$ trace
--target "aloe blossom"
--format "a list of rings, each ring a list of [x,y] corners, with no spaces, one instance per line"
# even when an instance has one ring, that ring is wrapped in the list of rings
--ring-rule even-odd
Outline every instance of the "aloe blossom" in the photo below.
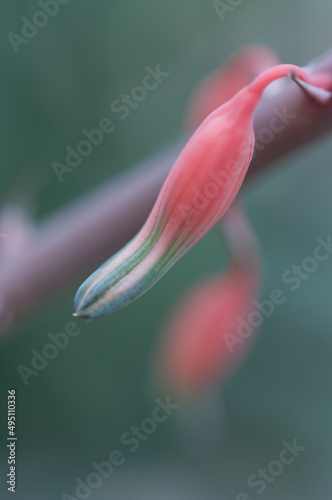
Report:
[[[255,139],[252,123],[254,112],[267,85],[279,78],[290,74],[312,85],[326,85],[326,77],[319,81],[311,78],[301,69],[293,65],[278,65],[264,72],[227,102],[218,108],[206,118],[187,143],[172,168],[163,186],[149,217],[140,232],[121,250],[107,261],[82,284],[75,297],[75,316],[95,318],[115,311],[125,306],[143,294],[162,277],[171,266],[209,231],[228,209],[235,197],[245,177],[253,152]]]

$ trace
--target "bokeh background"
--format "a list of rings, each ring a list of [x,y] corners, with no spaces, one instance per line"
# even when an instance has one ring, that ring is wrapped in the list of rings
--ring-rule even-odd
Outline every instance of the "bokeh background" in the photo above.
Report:
[[[82,331],[26,388],[17,370],[18,363],[30,364],[32,349],[41,349],[47,342],[47,333],[61,331],[71,319],[73,296],[79,281],[2,338],[0,346],[0,498],[10,498],[5,482],[7,452],[5,448],[7,388],[17,389],[18,466],[16,499],[21,500],[60,499],[65,492],[75,497],[75,478],[85,479],[93,470],[90,462],[106,460],[113,449],[120,449],[127,461],[90,496],[96,499],[163,499],[235,500],[240,492],[247,492],[250,499],[329,500],[332,494],[332,371],[331,304],[332,262],[328,260],[294,293],[287,291],[280,278],[287,269],[312,255],[316,238],[331,234],[332,145],[329,137],[283,162],[240,192],[263,250],[265,271],[262,299],[275,288],[284,288],[288,298],[262,326],[257,342],[245,362],[220,390],[214,414],[199,408],[176,412],[132,454],[120,445],[121,434],[151,415],[157,398],[151,367],[161,325],[178,297],[202,276],[220,269],[225,261],[217,235],[212,231],[157,284],[154,289],[126,309],[90,324],[80,323]],[[35,217],[39,220],[142,159],[170,145],[180,137],[187,98],[197,82],[241,46],[253,42],[267,45],[278,53],[282,61],[302,65],[331,47],[332,4],[327,0],[243,1],[221,21],[210,0],[73,1],[59,7],[59,13],[15,54],[6,35],[11,31],[20,34],[23,15],[30,19],[39,8],[35,0],[15,0],[1,3],[0,16],[2,70],[0,84],[1,200],[22,174],[42,179]],[[116,120],[116,130],[60,184],[50,165],[55,160],[62,162],[66,145],[75,146],[81,138],[81,130],[94,128],[102,117],[111,117],[110,103],[142,82],[146,65],[159,65],[171,74],[123,122]],[[260,496],[246,483],[249,476],[279,457],[283,440],[294,441],[307,448]]]

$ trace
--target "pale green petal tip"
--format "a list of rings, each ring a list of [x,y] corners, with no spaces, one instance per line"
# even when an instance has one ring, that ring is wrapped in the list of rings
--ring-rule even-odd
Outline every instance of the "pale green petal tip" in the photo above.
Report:
[[[110,293],[114,282],[119,283],[116,277],[116,271],[111,273],[93,285],[87,294],[86,291],[91,281],[91,276],[81,285],[76,294],[74,302],[75,308],[74,316],[82,318],[96,318],[110,314],[126,306],[138,298],[143,294],[161,277],[161,273],[157,271],[157,267],[149,271],[139,282],[134,282],[130,288],[112,297]]]
[[[153,286],[162,276],[170,266],[171,259],[166,258],[166,254],[156,262],[149,262],[148,266],[144,262],[145,257],[152,251],[156,236],[153,236],[140,247],[128,258],[115,267],[110,266],[108,273],[106,267],[112,263],[113,257],[107,261],[91,275],[84,282],[77,291],[74,301],[75,316],[83,318],[97,318],[114,312],[126,306],[138,298]],[[135,274],[136,278],[131,278],[131,272],[140,267],[141,272]]]

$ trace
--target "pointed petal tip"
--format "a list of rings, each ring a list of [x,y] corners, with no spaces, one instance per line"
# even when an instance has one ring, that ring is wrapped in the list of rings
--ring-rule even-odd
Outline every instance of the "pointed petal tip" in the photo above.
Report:
[[[99,316],[94,314],[90,312],[88,312],[83,309],[76,309],[76,311],[71,315],[74,317],[85,320],[90,320],[98,318]]]
[[[87,314],[83,314],[85,313],[81,311],[76,311],[71,315],[77,318],[84,319],[88,319],[91,317]]]

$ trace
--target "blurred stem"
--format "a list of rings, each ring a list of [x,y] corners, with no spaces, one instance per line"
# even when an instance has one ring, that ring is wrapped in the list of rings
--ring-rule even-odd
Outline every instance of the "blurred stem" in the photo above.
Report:
[[[244,208],[239,201],[235,201],[229,208],[223,217],[216,226],[220,229],[220,233],[223,238],[223,242],[227,251],[231,265],[245,269],[249,269],[253,276],[255,276],[258,283],[261,273],[261,255],[259,243],[253,230]]]
[[[164,153],[133,167],[126,173],[111,181],[104,187],[97,189],[72,203],[45,220],[38,229],[34,242],[26,251],[19,261],[0,266],[0,327],[12,325],[23,315],[41,305],[43,301],[61,292],[71,284],[76,288],[86,276],[133,237],[143,224],[171,167],[184,145],[184,140]],[[293,81],[286,81],[280,87],[278,92],[266,91],[255,114],[254,125],[258,145],[247,176],[245,184],[256,174],[290,153],[313,142],[317,138],[329,132],[332,128],[332,102],[322,105],[312,99]],[[306,70],[312,76],[327,72],[332,78],[332,50],[307,65]]]

